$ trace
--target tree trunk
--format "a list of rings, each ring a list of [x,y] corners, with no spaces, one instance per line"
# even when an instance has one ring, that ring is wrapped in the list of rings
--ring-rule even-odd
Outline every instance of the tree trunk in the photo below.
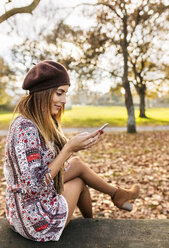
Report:
[[[140,107],[140,112],[139,117],[143,118],[147,118],[145,112],[145,92],[141,92],[141,94],[139,94],[140,100],[139,109]]]
[[[139,108],[140,114],[139,112],[139,117],[143,118],[147,118],[146,114],[145,113],[145,103],[146,89],[146,85],[142,83],[142,82],[140,79],[141,85],[140,87],[139,84],[136,84],[135,87],[137,92],[139,96],[140,101],[139,104]]]
[[[130,86],[128,78],[128,53],[127,49],[128,45],[127,38],[127,16],[124,16],[123,21],[123,31],[124,37],[122,45],[123,56],[124,62],[123,80],[123,86],[125,90],[125,103],[127,110],[128,117],[127,122],[127,132],[130,133],[135,133],[136,131],[135,115],[133,101]]]
[[[127,132],[130,133],[134,133],[136,132],[135,115],[133,102],[130,88],[129,82],[125,82],[125,103],[127,110],[128,117],[127,122]]]

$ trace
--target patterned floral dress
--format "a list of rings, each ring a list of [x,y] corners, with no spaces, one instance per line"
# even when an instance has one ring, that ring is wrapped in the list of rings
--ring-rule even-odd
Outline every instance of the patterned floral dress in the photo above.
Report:
[[[45,179],[46,173],[50,172],[47,165],[55,158],[56,154],[53,146],[53,151],[51,151],[47,148],[43,139],[34,123],[20,115],[13,122],[10,128],[7,139],[5,155],[4,173],[7,181],[6,202],[6,216],[11,228],[26,238],[36,241],[55,241],[59,240],[65,225],[68,213],[68,206],[65,198],[57,193],[53,185],[53,179],[50,184],[45,184]]]

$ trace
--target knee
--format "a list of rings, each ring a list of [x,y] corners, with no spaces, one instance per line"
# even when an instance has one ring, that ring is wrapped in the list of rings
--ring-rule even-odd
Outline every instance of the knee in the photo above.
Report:
[[[70,161],[71,166],[74,168],[78,169],[79,173],[78,176],[81,177],[84,172],[85,171],[87,166],[86,165],[78,156],[74,156],[76,157],[73,157]]]
[[[78,164],[82,162],[81,159],[77,156],[76,156],[72,158],[71,161],[72,162]]]
[[[84,164],[81,159],[77,156],[74,157],[70,159],[70,164],[74,166],[79,168],[83,167]]]

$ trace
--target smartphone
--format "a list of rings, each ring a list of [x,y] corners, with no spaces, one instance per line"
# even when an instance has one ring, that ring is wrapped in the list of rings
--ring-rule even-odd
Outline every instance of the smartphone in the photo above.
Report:
[[[110,124],[108,123],[105,124],[98,130],[101,135],[103,133],[103,129],[108,125]]]

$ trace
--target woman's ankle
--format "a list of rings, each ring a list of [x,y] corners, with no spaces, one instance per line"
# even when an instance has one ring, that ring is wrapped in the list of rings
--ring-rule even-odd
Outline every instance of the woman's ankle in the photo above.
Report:
[[[110,197],[113,199],[118,189],[119,188],[114,187],[113,188],[110,194]]]

